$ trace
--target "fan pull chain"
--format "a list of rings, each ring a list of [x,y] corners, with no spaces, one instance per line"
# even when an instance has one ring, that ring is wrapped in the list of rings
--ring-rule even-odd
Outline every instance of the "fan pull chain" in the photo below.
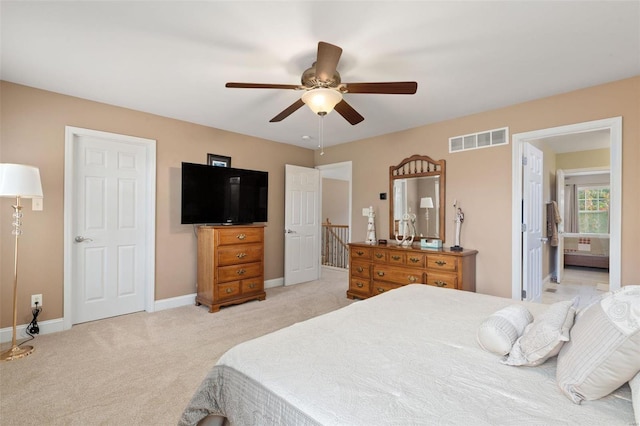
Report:
[[[321,149],[320,156],[324,155],[324,144],[323,125],[324,121],[323,120],[326,113],[324,114],[318,114],[319,116],[319,148]]]

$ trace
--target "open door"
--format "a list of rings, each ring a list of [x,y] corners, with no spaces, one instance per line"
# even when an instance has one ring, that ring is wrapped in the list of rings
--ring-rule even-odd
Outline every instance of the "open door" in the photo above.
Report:
[[[527,142],[524,147],[523,194],[523,249],[522,260],[523,268],[522,285],[524,293],[522,299],[529,301],[541,302],[542,288],[542,243],[546,240],[543,236],[543,152]]]
[[[285,258],[284,285],[290,285],[319,279],[320,273],[320,257],[319,253],[321,225],[319,204],[320,196],[320,170],[291,165],[285,165]]]
[[[555,266],[555,277],[557,283],[561,283],[564,271],[564,248],[565,200],[565,174],[563,170],[559,169],[556,173],[556,179],[557,187],[556,194],[558,209],[561,220],[558,226],[558,243],[556,247]]]

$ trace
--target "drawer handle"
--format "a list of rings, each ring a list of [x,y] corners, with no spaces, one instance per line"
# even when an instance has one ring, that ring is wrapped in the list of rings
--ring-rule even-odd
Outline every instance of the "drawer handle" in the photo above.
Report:
[[[237,273],[238,275],[242,275],[246,273],[246,270],[242,268],[238,270]]]
[[[363,283],[359,282],[356,282],[356,286],[359,288],[363,288]]]
[[[392,258],[392,259],[397,261],[401,259],[401,256],[397,255],[393,255]]]
[[[233,292],[233,289],[232,288],[228,288],[225,290],[227,294],[229,294]]]
[[[256,288],[256,283],[250,283],[249,286],[250,289],[252,289]]]
[[[378,258],[381,258],[385,255],[381,253],[377,253],[374,255]]]
[[[385,272],[383,271],[378,271],[377,274],[379,277],[383,277],[385,274]]]
[[[409,282],[414,283],[418,280],[417,279],[416,277],[411,275],[412,276],[408,276],[408,278]]]
[[[446,287],[447,285],[447,283],[443,281],[439,280],[438,280],[436,281],[435,282],[436,286],[439,287]]]
[[[415,257],[411,257],[410,260],[411,262],[416,263],[420,261],[420,259]]]
[[[360,266],[359,266],[356,268],[357,272],[362,273],[364,270],[364,268]]]
[[[243,240],[246,239],[246,234],[242,233],[240,234],[238,234],[237,237],[239,240]]]
[[[379,293],[383,293],[385,290],[384,288],[378,287],[377,289]]]
[[[361,256],[365,253],[362,251],[357,251],[355,253],[359,256]]]
[[[239,259],[241,259],[247,256],[247,254],[245,253],[239,253],[235,256]]]
[[[435,261],[436,264],[440,266],[442,266],[446,265],[447,262],[442,260],[439,260]]]

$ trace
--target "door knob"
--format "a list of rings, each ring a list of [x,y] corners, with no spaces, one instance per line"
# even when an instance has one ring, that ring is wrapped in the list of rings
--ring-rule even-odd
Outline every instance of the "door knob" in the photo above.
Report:
[[[79,236],[75,237],[75,242],[80,243],[85,242],[89,242],[94,241],[90,238],[86,238],[82,236]]]
[[[289,229],[285,229],[285,233],[289,234],[294,233],[296,233],[296,231]]]

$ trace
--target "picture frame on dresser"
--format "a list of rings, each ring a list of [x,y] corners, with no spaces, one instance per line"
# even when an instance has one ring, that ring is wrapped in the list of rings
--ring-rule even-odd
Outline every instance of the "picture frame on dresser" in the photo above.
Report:
[[[231,167],[231,158],[230,156],[226,156],[209,153],[207,155],[207,164],[211,166],[222,167]]]

